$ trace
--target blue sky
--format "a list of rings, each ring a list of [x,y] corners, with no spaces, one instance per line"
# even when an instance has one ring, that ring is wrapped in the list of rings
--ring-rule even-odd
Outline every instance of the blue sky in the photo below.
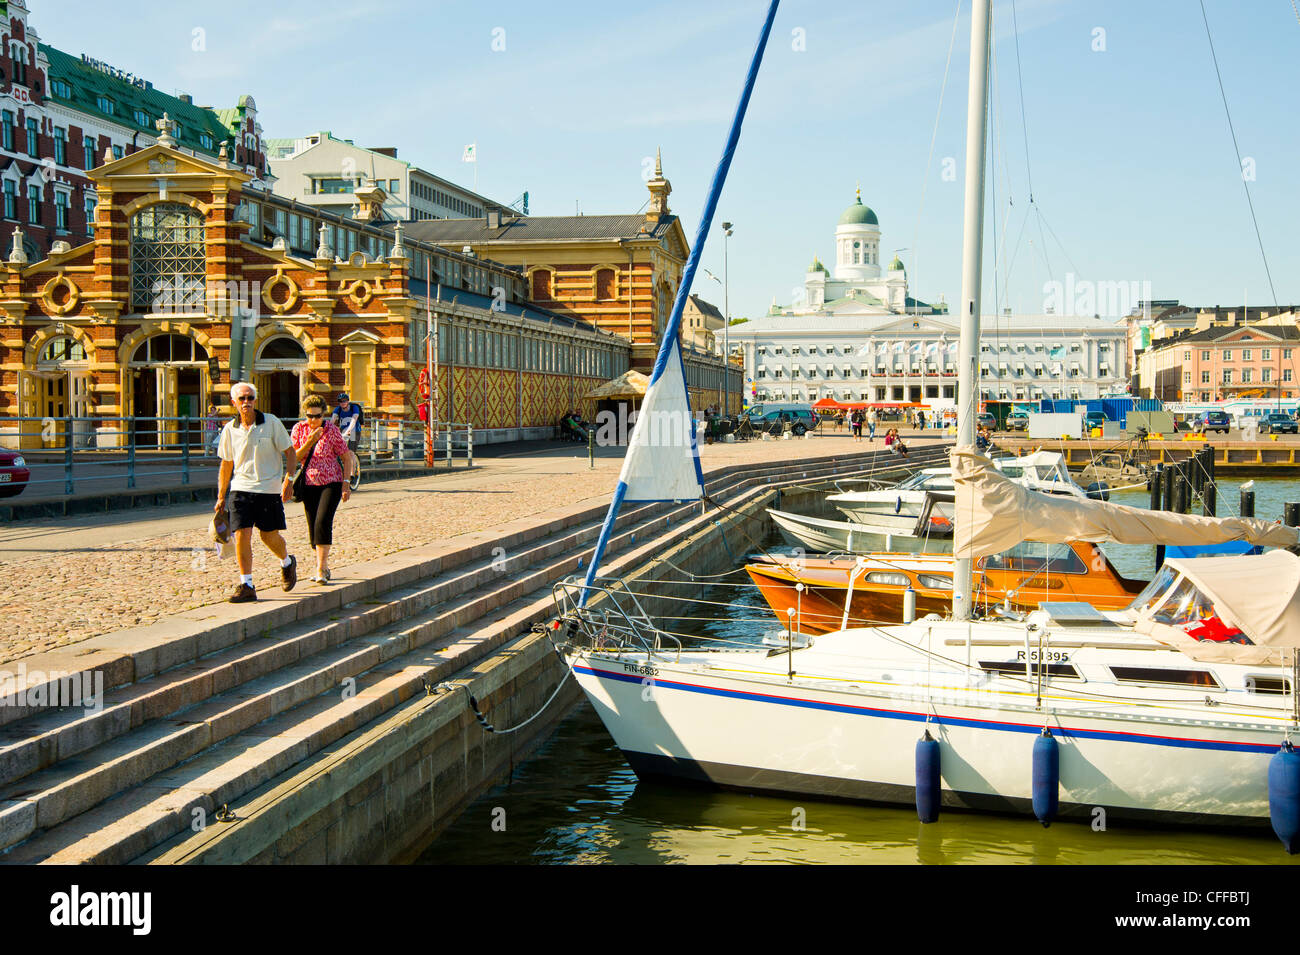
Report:
[[[217,107],[252,92],[267,136],[287,138],[323,128],[364,145],[398,146],[399,155],[445,177],[472,184],[474,168],[459,161],[464,144],[478,142],[480,192],[507,203],[528,189],[534,214],[635,212],[646,200],[644,160],[661,146],[674,208],[691,241],[766,5],[760,0],[674,2],[444,3],[386,0],[134,4],[139,14],[105,17],[102,0],[30,0],[32,22],[44,41],[73,54],[85,53]],[[985,310],[990,312],[995,274],[1001,303],[1029,313],[1041,310],[1048,281],[1149,282],[1152,296],[1203,305],[1272,303],[1196,0],[1017,0],[1023,112],[1010,2],[997,2],[992,176],[986,235]],[[782,5],[717,218],[736,223],[730,246],[731,313],[761,315],[773,299],[788,303],[814,254],[829,261],[835,222],[858,184],[881,220],[883,254],[900,249],[918,298],[954,302],[960,294],[960,244],[970,1],[964,0],[928,176],[927,165],[957,2],[787,2]],[[1300,26],[1290,0],[1205,0],[1240,150],[1253,161],[1252,194],[1279,303],[1300,302],[1298,132],[1294,102]],[[715,227],[702,266],[722,276],[722,236]],[[700,275],[694,290],[721,305],[721,287]],[[1028,170],[1038,211],[1029,210]],[[943,179],[946,157],[957,177]]]

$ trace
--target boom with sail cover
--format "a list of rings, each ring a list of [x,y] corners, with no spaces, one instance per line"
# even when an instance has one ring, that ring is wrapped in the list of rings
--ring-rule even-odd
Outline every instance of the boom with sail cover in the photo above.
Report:
[[[720,160],[716,168],[694,244],[676,294],[670,318],[662,334],[661,342],[646,395],[631,436],[619,480],[596,544],[578,604],[585,606],[622,501],[679,501],[703,498],[704,491],[679,340],[682,314],[693,283],[725,180],[739,140],[741,128],[779,3],[771,0]]]
[[[951,451],[956,502],[954,513],[954,553],[971,559],[999,553],[1024,540],[1052,543],[1076,541],[1187,546],[1239,540],[1262,546],[1285,547],[1295,545],[1300,538],[1297,528],[1256,519],[1206,517],[1143,509],[1088,499],[1039,494],[1013,482],[993,468],[991,460],[971,449],[959,447]]]

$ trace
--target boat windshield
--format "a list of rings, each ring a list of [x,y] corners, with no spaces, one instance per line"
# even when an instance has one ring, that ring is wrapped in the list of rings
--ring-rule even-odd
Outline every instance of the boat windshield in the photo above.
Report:
[[[920,471],[896,486],[898,490],[954,490],[954,485],[950,474],[931,471]]]
[[[1189,578],[1183,577],[1168,596],[1152,614],[1152,619],[1158,622],[1173,625],[1181,625],[1206,619],[1217,615],[1212,601],[1196,587]]]
[[[1067,543],[1047,543],[1024,541],[1007,551],[985,558],[983,565],[984,570],[1008,570],[1023,573],[1035,573],[1087,575],[1088,569],[1084,562]]]
[[[1173,569],[1166,566],[1161,568],[1148,584],[1126,609],[1139,614],[1167,593],[1177,574]]]

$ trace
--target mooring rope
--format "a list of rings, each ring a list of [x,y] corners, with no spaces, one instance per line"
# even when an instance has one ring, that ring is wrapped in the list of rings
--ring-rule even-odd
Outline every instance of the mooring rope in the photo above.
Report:
[[[469,690],[468,684],[447,682],[440,683],[434,689],[440,692],[464,688],[468,703],[478,722],[486,732],[498,735],[506,735],[520,730],[538,718],[555,699],[569,678],[572,674],[572,669],[566,666],[564,675],[552,694],[534,715],[517,725],[508,729],[496,729],[484,716],[475,697]]]

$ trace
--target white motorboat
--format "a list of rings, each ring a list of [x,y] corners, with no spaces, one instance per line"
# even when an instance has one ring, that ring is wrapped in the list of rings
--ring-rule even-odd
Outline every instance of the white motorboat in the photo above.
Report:
[[[770,508],[766,511],[782,535],[791,545],[811,553],[831,553],[860,554],[878,551],[894,551],[910,553],[952,553],[951,491],[946,494],[923,492],[919,512],[915,514],[874,514],[862,521],[840,521],[797,514]]]
[[[927,501],[926,492],[933,491],[951,494],[953,487],[951,468],[924,468],[892,488],[842,492],[828,497],[827,501],[843,513],[849,520],[860,524],[871,525],[890,519],[918,518]],[[1087,497],[1088,493],[1071,478],[1063,455],[1055,452],[1038,451],[1025,456],[994,459],[993,465],[1009,477],[1028,487],[1048,493]],[[951,509],[940,505],[933,513],[951,519]]]

